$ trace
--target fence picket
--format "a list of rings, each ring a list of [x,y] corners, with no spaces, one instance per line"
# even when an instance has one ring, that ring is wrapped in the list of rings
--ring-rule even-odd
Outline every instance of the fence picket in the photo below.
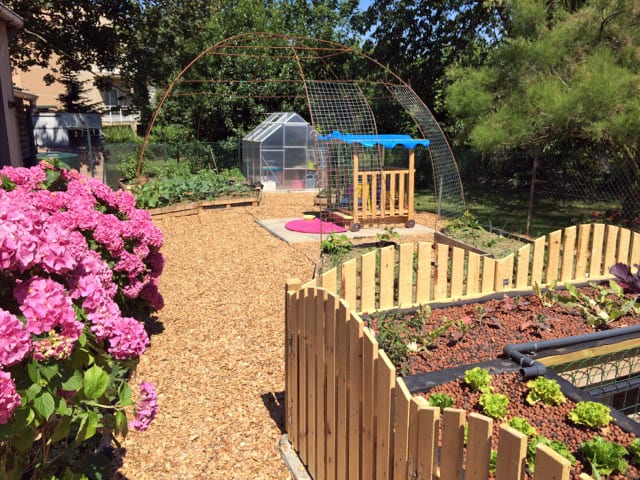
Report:
[[[529,285],[528,276],[529,278],[529,268],[531,251],[531,247],[528,243],[518,250],[517,261],[517,265],[516,282],[515,287],[518,289],[524,288]]]
[[[356,303],[357,293],[357,287],[356,274],[357,268],[356,258],[344,262],[341,267],[341,298],[345,300],[351,309],[357,312],[358,308]]]
[[[464,445],[464,428],[466,415],[466,411],[462,409],[445,408],[443,414],[442,443],[441,451],[443,452],[440,461],[440,476],[444,479],[454,479],[461,478],[462,472]]]
[[[419,433],[419,422],[418,418],[420,409],[428,406],[428,403],[424,397],[418,396],[413,396],[410,401],[409,422],[408,445],[408,457],[407,466],[408,476],[411,480],[417,478],[418,474],[418,467],[419,445],[418,441]]]
[[[549,284],[559,279],[558,273],[560,261],[559,254],[560,256],[560,246],[562,231],[559,229],[548,234],[547,262],[546,275],[545,283]]]
[[[315,428],[316,472],[323,477],[326,475],[326,434],[325,425],[326,409],[325,386],[325,345],[326,341],[325,334],[325,303],[327,300],[327,292],[324,290],[317,289],[315,320],[313,320],[314,330],[313,342],[315,343],[314,347],[315,387]]]
[[[326,418],[325,423],[326,427],[326,464],[327,480],[333,480],[336,476],[336,363],[336,328],[338,304],[336,295],[328,293],[325,305],[325,334],[326,338],[325,349],[325,369],[326,391]]]
[[[416,447],[418,452],[417,461],[417,480],[432,480],[435,476],[437,468],[438,448],[438,442],[440,415],[440,408],[424,406],[419,409],[418,416],[418,433]]]
[[[501,424],[499,428],[498,450],[499,454],[497,459],[496,472],[496,480],[520,480],[524,478],[525,468],[525,462],[527,443],[527,436],[505,424]]]
[[[336,388],[337,392],[336,407],[337,416],[336,433],[336,480],[346,480],[348,477],[348,465],[349,461],[348,450],[348,404],[347,391],[348,387],[349,351],[348,323],[349,317],[347,306],[345,302],[340,301],[337,321],[336,336]]]
[[[337,273],[338,269],[335,267],[325,272],[321,276],[321,284],[320,286],[329,292],[337,296],[339,293],[337,289]]]
[[[542,444],[538,444],[536,449],[535,464],[535,469],[534,480],[569,480],[570,476],[570,471],[571,465],[569,461],[549,447]]]
[[[616,255],[618,248],[618,237],[620,229],[619,227],[610,225],[606,225],[606,231],[605,250],[603,265],[603,274],[607,274],[611,266],[616,263]]]
[[[393,438],[392,433],[393,426],[392,419],[392,400],[395,394],[395,381],[396,373],[395,368],[384,351],[380,350],[378,360],[375,365],[375,384],[376,400],[374,408],[375,412],[376,466],[375,480],[388,480],[392,478],[391,451]]]
[[[577,230],[575,226],[572,226],[565,229],[563,235],[562,260],[560,280],[564,282],[571,280],[573,277],[573,269],[575,258],[576,234]]]
[[[408,446],[409,418],[411,395],[404,382],[400,377],[397,377],[395,387],[395,399],[394,403],[395,407],[394,435],[393,439],[394,449],[393,456],[394,460],[393,475],[393,480],[409,480],[407,464],[408,462]]]
[[[395,250],[393,246],[388,246],[380,249],[380,283],[379,287],[380,307],[381,310],[389,309],[393,307],[394,297],[394,272]]]
[[[640,264],[640,233],[633,232],[632,237],[632,242],[631,255],[628,263],[629,265]]]
[[[452,247],[452,254],[450,298],[458,298],[462,296],[464,283],[464,266],[465,252],[462,248]]]
[[[361,274],[360,278],[361,292],[361,300],[360,312],[370,312],[375,310],[376,266],[376,251],[371,251],[362,255],[361,260]]]
[[[473,295],[479,292],[480,278],[480,274],[481,256],[474,252],[468,252],[467,278],[467,282],[466,295]]]
[[[631,232],[630,230],[625,228],[621,228],[620,233],[618,249],[616,260],[622,263],[628,264],[629,259]]]
[[[375,365],[378,360],[378,343],[373,332],[368,328],[363,328],[363,366],[362,373],[363,383],[362,410],[362,479],[371,479],[375,478],[375,460],[376,456],[375,447],[375,420],[374,401],[376,397],[375,390]]]
[[[447,297],[448,272],[449,246],[445,244],[437,244],[437,252],[434,283],[435,287],[435,294],[434,299],[439,300]]]
[[[299,357],[300,347],[300,318],[302,314],[304,304],[302,300],[303,291],[299,290],[292,296],[293,306],[290,310],[291,312],[289,326],[290,326],[288,344],[290,355],[289,381],[288,385],[289,389],[287,393],[287,403],[289,410],[287,420],[289,428],[287,429],[290,441],[297,446],[299,445],[299,411],[300,400],[299,393],[300,373],[299,369],[300,363]]]
[[[531,271],[531,285],[543,283],[543,271],[545,252],[546,241],[546,237],[541,237],[533,241],[533,251]]]
[[[305,458],[307,458],[307,467],[312,477],[317,476],[316,420],[316,414],[317,410],[316,397],[316,385],[315,381],[316,371],[316,351],[317,343],[315,327],[316,323],[316,318],[315,318],[318,290],[314,289],[305,289],[304,343],[306,351],[305,366],[305,381],[306,399],[304,407],[304,413],[301,409],[301,413],[306,418],[305,441]]]
[[[482,272],[481,289],[481,293],[489,293],[494,291],[495,278],[496,264],[496,260],[488,257],[482,257]]]
[[[348,419],[349,439],[348,446],[350,454],[349,463],[349,480],[358,480],[360,477],[362,457],[361,456],[361,415],[363,388],[363,321],[352,312],[349,322],[348,334],[349,338],[349,363],[350,361],[348,380],[348,402],[349,414]]]
[[[416,278],[416,304],[422,304],[431,300],[431,284],[432,272],[431,268],[432,246],[432,242],[419,242],[418,245],[417,271]]]
[[[513,281],[514,259],[514,255],[512,253],[506,257],[496,261],[494,284],[494,291],[498,292],[510,289],[512,288]]]
[[[491,442],[493,423],[492,419],[474,412],[469,414],[468,419],[468,428],[467,453],[465,475],[465,480],[487,480],[489,476],[489,468],[491,448]]]
[[[591,245],[591,250],[589,258],[589,278],[596,278],[601,275],[602,261],[602,254],[604,241],[605,225],[603,224],[593,224],[593,235]]]
[[[398,306],[402,307],[412,305],[413,279],[413,244],[407,243],[399,245],[399,258],[398,262],[399,266],[398,277]]]

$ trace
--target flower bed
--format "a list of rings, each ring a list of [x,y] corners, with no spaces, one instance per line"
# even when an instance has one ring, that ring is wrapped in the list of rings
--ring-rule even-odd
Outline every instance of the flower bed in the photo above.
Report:
[[[164,304],[156,286],[165,261],[159,251],[163,241],[162,233],[154,226],[148,212],[135,208],[134,196],[124,191],[114,192],[99,181],[82,177],[78,172],[43,162],[31,169],[4,167],[0,172],[0,342],[0,470],[2,478],[108,478],[111,473],[111,461],[104,447],[112,439],[125,437],[129,428],[145,431],[157,412],[156,392],[152,384],[142,381],[139,395],[133,394],[129,383],[139,358],[150,343],[143,322]],[[134,395],[138,398],[135,417],[129,421]]]
[[[427,307],[409,312],[378,314],[370,316],[366,321],[375,331],[381,347],[405,376],[438,372],[439,379],[433,382],[423,381],[426,391],[423,395],[428,399],[435,394],[434,402],[438,401],[438,395],[447,394],[453,400],[447,405],[488,415],[480,399],[483,392],[471,390],[461,377],[463,372],[478,363],[504,358],[503,349],[505,345],[540,341],[589,333],[595,331],[640,324],[640,315],[633,297],[625,295],[617,284],[605,285],[579,289],[571,288],[564,292],[552,288],[547,291],[538,291],[536,295],[496,298],[485,302],[443,306],[432,310]],[[572,475],[576,478],[583,471],[591,472],[592,468],[579,446],[597,436],[630,449],[634,436],[612,423],[603,428],[590,428],[572,423],[567,416],[577,403],[572,399],[554,406],[528,405],[525,400],[528,390],[514,362],[513,367],[502,373],[503,368],[492,367],[492,393],[504,394],[508,402],[504,413],[496,417],[494,439],[498,438],[498,424],[517,416],[526,419],[538,429],[532,440],[539,436],[562,441],[577,459]],[[640,471],[632,464],[627,467],[627,476],[614,472],[609,478],[638,478]],[[629,450],[623,461],[637,463],[640,459]],[[442,371],[455,368],[447,374]],[[412,377],[405,379],[410,385]]]

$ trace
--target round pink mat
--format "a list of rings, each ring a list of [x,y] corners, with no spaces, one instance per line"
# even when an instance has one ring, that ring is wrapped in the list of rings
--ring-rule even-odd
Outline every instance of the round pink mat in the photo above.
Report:
[[[292,231],[307,233],[313,233],[318,234],[323,233],[344,232],[347,230],[343,227],[335,224],[331,222],[323,221],[318,218],[311,219],[313,220],[301,219],[292,220],[285,224],[285,228]]]

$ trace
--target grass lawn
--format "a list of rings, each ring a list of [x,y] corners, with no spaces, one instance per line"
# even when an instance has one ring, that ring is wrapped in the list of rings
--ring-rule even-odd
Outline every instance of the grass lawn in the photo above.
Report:
[[[482,225],[495,227],[513,233],[525,233],[528,196],[528,191],[513,192],[503,193],[491,188],[480,190],[465,189],[466,208],[479,220]],[[529,236],[538,237],[559,229],[589,220],[593,211],[600,211],[617,208],[617,204],[579,200],[558,200],[538,195],[534,202]],[[436,200],[432,190],[416,190],[415,199],[415,207],[417,211],[424,211],[437,212]]]

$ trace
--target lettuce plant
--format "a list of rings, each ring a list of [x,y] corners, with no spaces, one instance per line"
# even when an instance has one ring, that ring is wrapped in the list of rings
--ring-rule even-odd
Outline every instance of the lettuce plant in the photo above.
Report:
[[[490,387],[491,383],[491,378],[489,374],[488,370],[484,369],[480,367],[475,367],[465,371],[464,376],[464,382],[474,391],[484,391]]]
[[[590,428],[600,428],[609,424],[612,420],[609,407],[598,402],[588,401],[581,401],[576,404],[575,408],[569,412],[568,416],[571,421],[576,424],[586,426]]]
[[[528,437],[533,437],[531,436],[537,435],[537,431],[526,419],[517,416],[512,418],[507,422],[509,426],[519,431]]]
[[[548,379],[542,376],[539,376],[528,382],[526,386],[530,389],[527,395],[526,400],[531,406],[541,401],[545,405],[558,405],[565,402],[566,398],[561,391],[559,383],[553,379]]]
[[[135,419],[127,420],[133,408],[130,377],[150,341],[142,321],[164,304],[156,286],[165,261],[159,251],[163,241],[163,235],[152,223],[148,212],[136,209],[134,198],[127,192],[114,192],[99,181],[82,177],[77,171],[68,171],[46,162],[30,169],[3,167],[0,174],[0,478],[105,478],[109,477],[110,461],[99,447],[105,437],[126,436],[129,427],[145,431],[157,412],[156,392],[152,384],[142,381]]]
[[[446,408],[450,407],[454,405],[454,399],[451,395],[444,393],[434,393],[429,396],[428,401],[430,406],[439,408],[441,412]]]
[[[506,395],[497,393],[484,393],[480,396],[479,403],[482,407],[485,414],[493,418],[500,419],[504,418],[508,411],[509,400]]]
[[[576,465],[576,459],[569,449],[566,444],[558,440],[552,440],[542,436],[535,436],[528,441],[527,448],[526,460],[528,468],[532,473],[535,469],[535,457],[538,444],[544,444],[569,461],[571,465]]]
[[[583,442],[579,449],[581,455],[585,463],[591,464],[592,468],[600,474],[608,475],[614,472],[625,473],[628,467],[628,465],[624,458],[628,453],[627,449],[623,446],[609,441],[597,436],[590,440]]]
[[[588,325],[594,328],[602,328],[626,315],[630,312],[635,310],[636,306],[636,298],[625,299],[622,287],[613,281],[609,281],[609,289],[592,283],[591,287],[595,289],[596,293],[595,299],[581,292],[573,285],[567,283],[566,288],[571,296],[562,298],[562,303],[571,307],[577,307],[586,321]]]

